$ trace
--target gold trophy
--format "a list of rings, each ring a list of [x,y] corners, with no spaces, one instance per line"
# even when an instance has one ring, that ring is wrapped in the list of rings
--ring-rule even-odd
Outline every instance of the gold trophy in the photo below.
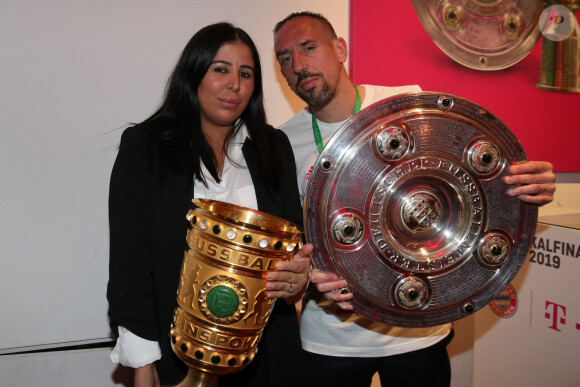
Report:
[[[538,88],[552,91],[580,93],[580,29],[575,14],[580,8],[580,0],[561,0],[557,1],[551,0],[552,6],[548,7],[540,19],[541,28],[543,36],[542,41],[542,56]]]
[[[258,350],[257,346],[266,323],[274,305],[274,300],[267,298],[266,278],[267,272],[274,271],[278,262],[292,259],[294,254],[301,246],[301,233],[297,226],[283,219],[236,205],[204,199],[193,199],[194,207],[188,214],[189,228],[186,239],[189,248],[185,253],[177,296],[178,305],[170,332],[171,345],[178,357],[190,367],[187,377],[179,386],[216,386],[219,376],[241,370],[252,361]]]

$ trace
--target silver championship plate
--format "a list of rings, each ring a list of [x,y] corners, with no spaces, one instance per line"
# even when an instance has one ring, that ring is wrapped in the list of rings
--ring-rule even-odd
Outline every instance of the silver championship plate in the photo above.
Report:
[[[511,164],[526,161],[525,152],[514,134],[496,117],[481,106],[460,97],[430,92],[404,94],[378,102],[348,120],[330,140],[315,163],[308,182],[304,207],[306,239],[315,246],[312,255],[316,267],[322,271],[334,273],[346,280],[355,297],[351,302],[356,313],[381,322],[404,327],[437,325],[459,319],[482,308],[506,287],[523,263],[532,242],[537,222],[537,207],[505,194],[508,187],[502,180]]]
[[[522,59],[533,49],[540,37],[538,22],[541,13],[547,4],[544,0],[412,0],[415,11],[425,29],[431,38],[444,53],[457,62],[467,67],[478,70],[498,70],[510,67]]]

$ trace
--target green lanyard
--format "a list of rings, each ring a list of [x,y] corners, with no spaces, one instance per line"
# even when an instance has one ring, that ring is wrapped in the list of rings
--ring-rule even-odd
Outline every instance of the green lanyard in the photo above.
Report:
[[[319,153],[321,153],[324,147],[323,142],[317,120],[314,114],[312,114],[312,121],[313,133],[314,137]],[[361,108],[361,99],[359,91],[356,85],[353,85],[356,91],[356,98],[353,115],[355,115],[360,112]]]

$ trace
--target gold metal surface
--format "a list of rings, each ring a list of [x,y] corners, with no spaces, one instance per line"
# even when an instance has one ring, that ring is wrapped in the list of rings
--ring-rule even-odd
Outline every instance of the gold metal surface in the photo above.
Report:
[[[561,1],[552,1],[551,3],[567,7],[572,13],[572,17],[564,19],[564,23],[569,23],[568,27],[573,31],[571,35],[563,40],[553,40],[548,37],[550,31],[545,31],[542,40],[542,55],[538,88],[552,91],[580,93],[580,29],[575,14],[580,8],[580,1],[576,0],[563,0]]]
[[[502,22],[502,30],[505,35],[508,39],[513,40],[517,39],[521,35],[522,29],[522,22],[520,16],[516,13],[511,13],[511,12],[504,15]]]
[[[441,13],[441,17],[444,25],[448,30],[454,32],[460,29],[464,21],[463,8],[453,3],[449,3],[444,5]]]
[[[219,376],[241,370],[252,361],[258,350],[258,343],[274,305],[274,300],[268,299],[265,287],[267,272],[274,271],[277,263],[284,260],[291,260],[295,251],[301,246],[301,232],[295,225],[283,219],[246,208],[226,203],[203,199],[194,199],[195,208],[188,212],[189,229],[186,238],[189,249],[185,253],[177,296],[178,307],[175,312],[170,334],[172,348],[179,358],[187,364],[190,370],[186,379],[180,386],[215,386]]]

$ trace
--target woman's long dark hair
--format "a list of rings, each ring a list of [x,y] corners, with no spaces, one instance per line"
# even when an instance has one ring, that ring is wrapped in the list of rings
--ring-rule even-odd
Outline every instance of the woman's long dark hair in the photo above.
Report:
[[[228,23],[218,23],[202,28],[192,37],[184,49],[167,84],[164,99],[159,109],[150,117],[141,123],[150,130],[162,145],[162,149],[169,162],[172,169],[179,173],[185,173],[189,176],[207,184],[202,173],[200,159],[204,164],[211,175],[216,181],[220,181],[217,169],[217,161],[211,147],[202,132],[198,94],[198,87],[208,70],[220,47],[227,43],[239,41],[250,48],[254,63],[254,90],[249,102],[236,126],[226,139],[226,145],[242,124],[246,125],[250,138],[258,148],[261,167],[265,170],[270,164],[270,155],[264,134],[266,127],[266,120],[263,99],[261,64],[255,44],[246,32]]]

